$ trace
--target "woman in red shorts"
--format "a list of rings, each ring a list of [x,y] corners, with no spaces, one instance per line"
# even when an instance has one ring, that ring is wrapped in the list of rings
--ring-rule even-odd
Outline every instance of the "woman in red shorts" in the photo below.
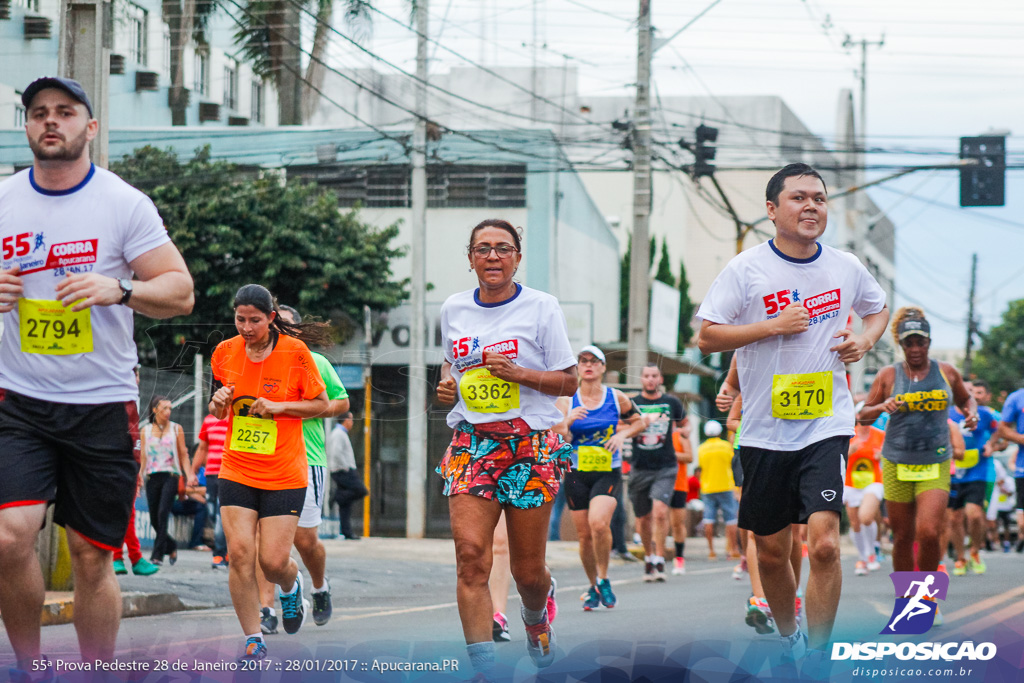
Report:
[[[229,551],[229,587],[236,613],[247,639],[243,659],[264,659],[267,655],[260,628],[260,607],[255,571],[257,557],[266,578],[279,586],[283,624],[287,633],[298,632],[310,607],[302,597],[302,575],[290,552],[307,488],[307,465],[301,419],[319,416],[329,407],[325,387],[305,342],[322,343],[329,339],[327,326],[322,323],[291,324],[282,319],[270,291],[253,283],[239,289],[234,300],[235,325],[239,335],[220,343],[212,355],[213,393],[209,408],[214,417],[229,420],[218,483],[222,518]]]
[[[577,388],[576,359],[569,344],[565,319],[555,297],[517,284],[513,279],[521,259],[520,232],[505,220],[485,220],[471,231],[468,262],[478,279],[478,288],[450,296],[440,312],[445,354],[437,395],[440,402],[454,405],[446,420],[455,430],[452,442],[437,470],[444,479],[457,558],[457,598],[469,655],[475,670],[485,675],[493,667],[492,610],[488,587],[493,531],[503,509],[507,523],[511,569],[522,600],[522,614],[527,634],[527,649],[537,666],[548,666],[554,658],[554,639],[546,603],[553,584],[544,559],[552,502],[571,458],[571,447],[550,429],[563,419],[555,404],[556,396],[571,396]]]

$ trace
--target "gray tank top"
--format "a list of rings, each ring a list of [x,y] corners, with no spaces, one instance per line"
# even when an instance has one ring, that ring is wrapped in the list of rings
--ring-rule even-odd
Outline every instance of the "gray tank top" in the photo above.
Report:
[[[894,364],[895,374],[893,396],[904,403],[898,412],[891,415],[887,425],[882,454],[887,460],[899,464],[928,464],[944,462],[952,457],[949,440],[948,414],[952,399],[951,389],[936,360],[931,360],[928,376],[918,381],[912,381],[905,372],[903,363]]]

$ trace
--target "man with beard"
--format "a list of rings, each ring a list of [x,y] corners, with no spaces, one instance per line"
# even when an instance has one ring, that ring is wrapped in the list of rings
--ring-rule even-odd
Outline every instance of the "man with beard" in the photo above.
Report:
[[[28,680],[28,670],[38,670],[40,659],[40,616],[45,586],[33,545],[49,504],[54,504],[54,521],[66,528],[75,582],[75,623],[83,661],[112,659],[121,613],[121,594],[112,568],[112,551],[122,544],[135,496],[138,473],[138,392],[133,370],[138,358],[133,338],[133,310],[156,319],[188,314],[194,303],[192,279],[151,201],[115,175],[90,163],[88,147],[99,130],[87,95],[76,81],[60,78],[38,78],[21,95],[27,114],[26,132],[34,157],[33,166],[0,183],[0,310],[4,325],[0,356],[0,469],[5,473],[0,485],[0,612],[17,661],[10,680]]]

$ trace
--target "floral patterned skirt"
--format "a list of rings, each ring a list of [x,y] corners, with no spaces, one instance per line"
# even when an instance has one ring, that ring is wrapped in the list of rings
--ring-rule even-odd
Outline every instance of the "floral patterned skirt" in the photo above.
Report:
[[[521,509],[538,507],[554,499],[560,487],[562,478],[571,468],[571,446],[552,430],[532,430],[524,420],[518,418],[513,420],[475,425],[464,421],[456,427],[451,443],[436,470],[445,480],[444,495],[451,496],[466,493]]]

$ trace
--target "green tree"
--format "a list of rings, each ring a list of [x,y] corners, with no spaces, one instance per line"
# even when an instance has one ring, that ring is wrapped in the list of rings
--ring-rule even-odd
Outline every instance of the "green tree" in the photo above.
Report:
[[[679,326],[678,349],[681,354],[684,351],[695,334],[690,324],[694,313],[695,307],[694,303],[690,300],[688,292],[689,286],[684,262],[680,260],[679,270],[678,289],[680,293],[680,311]]]
[[[1003,390],[1012,391],[1021,387],[1024,382],[1024,298],[1009,303],[1000,323],[981,335],[982,344],[975,357],[972,367],[972,374],[987,381],[996,395]]]
[[[339,212],[335,195],[310,184],[283,180],[275,174],[256,176],[224,161],[211,161],[208,147],[198,150],[194,158],[182,164],[173,152],[144,147],[112,164],[111,169],[153,199],[174,242],[182,254],[195,281],[196,304],[192,314],[163,323],[136,316],[136,335],[142,355],[150,357],[158,368],[191,363],[191,355],[197,351],[208,354],[219,340],[234,334],[231,307],[233,294],[245,283],[259,283],[269,288],[281,302],[296,306],[303,314],[334,320],[340,342],[353,327],[344,320],[361,320],[364,303],[379,311],[392,308],[406,297],[405,282],[392,281],[391,262],[405,251],[390,244],[398,234],[397,224],[379,229],[360,221],[357,212]]]
[[[620,265],[620,341],[628,341],[628,321],[632,241],[630,235],[627,242],[627,248]],[[653,263],[656,246],[655,238],[651,236],[651,242],[649,252],[649,270]]]
[[[655,280],[659,281],[672,287],[677,283],[671,269],[670,260],[666,242],[663,238],[661,250],[661,254],[657,270],[655,276]]]

